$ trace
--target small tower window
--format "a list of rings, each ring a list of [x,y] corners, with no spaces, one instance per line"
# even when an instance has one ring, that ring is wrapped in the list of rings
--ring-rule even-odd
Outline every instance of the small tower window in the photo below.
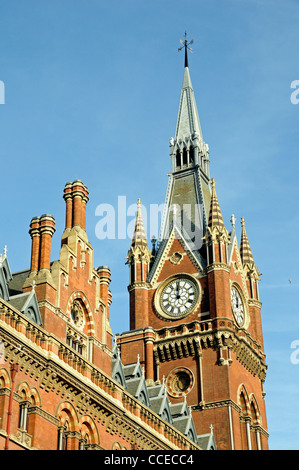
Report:
[[[189,162],[190,164],[194,164],[194,148],[195,147],[191,146],[189,152]]]
[[[179,168],[181,167],[181,155],[179,150],[177,150],[176,155],[176,167]]]
[[[183,166],[187,166],[188,163],[187,158],[187,151],[184,147],[183,152]]]

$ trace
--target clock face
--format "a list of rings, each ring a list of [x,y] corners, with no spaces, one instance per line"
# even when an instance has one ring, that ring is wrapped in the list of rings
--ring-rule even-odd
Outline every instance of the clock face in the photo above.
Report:
[[[160,306],[164,313],[165,313],[169,316],[175,317],[179,317],[188,313],[193,309],[197,301],[198,297],[198,289],[195,283],[191,279],[183,278],[176,278],[167,283],[160,295]]]
[[[240,327],[244,325],[245,317],[245,312],[243,303],[240,295],[238,291],[238,290],[233,287],[231,289],[231,299],[233,312],[236,320]]]

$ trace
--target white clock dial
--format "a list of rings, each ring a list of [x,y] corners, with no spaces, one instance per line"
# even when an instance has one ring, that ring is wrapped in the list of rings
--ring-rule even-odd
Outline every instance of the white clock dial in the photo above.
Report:
[[[241,298],[240,294],[237,289],[233,288],[231,288],[231,295],[232,309],[236,320],[240,327],[244,325],[245,318],[245,314],[243,302]]]
[[[194,307],[197,301],[198,297],[198,290],[195,283],[188,279],[184,278],[177,278],[170,281],[163,289],[160,295],[160,305],[162,309],[167,315],[175,317],[180,316],[186,314],[191,311]]]

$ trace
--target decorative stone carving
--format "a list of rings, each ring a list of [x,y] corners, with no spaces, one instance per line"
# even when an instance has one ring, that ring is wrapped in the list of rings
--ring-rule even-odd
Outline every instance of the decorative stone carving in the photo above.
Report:
[[[183,254],[182,254],[178,252],[174,252],[169,258],[169,260],[172,264],[176,265],[180,264],[180,263],[183,258]]]

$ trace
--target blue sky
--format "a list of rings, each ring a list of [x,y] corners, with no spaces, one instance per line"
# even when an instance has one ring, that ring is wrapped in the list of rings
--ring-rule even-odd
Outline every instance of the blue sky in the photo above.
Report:
[[[30,251],[29,222],[33,216],[50,213],[56,218],[56,231],[52,246],[52,260],[57,259],[65,220],[65,206],[62,195],[65,183],[79,178],[89,187],[90,199],[87,208],[87,233],[95,251],[95,266],[108,265],[112,272],[112,292],[111,323],[114,334],[128,329],[128,269],[124,262],[131,240],[99,240],[94,232],[97,223],[96,208],[103,203],[117,207],[118,196],[125,196],[128,207],[140,197],[144,206],[163,203],[170,169],[169,140],[174,134],[183,75],[183,55],[177,49],[185,31],[195,41],[189,63],[204,139],[210,146],[210,171],[216,182],[216,188],[224,219],[229,228],[232,212],[236,216],[239,240],[241,216],[245,218],[247,232],[256,263],[263,274],[260,289],[265,346],[269,368],[265,386],[271,449],[299,449],[299,365],[291,362],[292,342],[299,340],[298,277],[298,143],[299,104],[291,103],[291,82],[299,79],[298,60],[298,32],[299,6],[296,0],[108,0],[0,0],[0,80],[5,84],[5,104],[0,106],[0,138],[1,210],[0,249],[7,244],[9,262],[13,272],[29,267]]]

